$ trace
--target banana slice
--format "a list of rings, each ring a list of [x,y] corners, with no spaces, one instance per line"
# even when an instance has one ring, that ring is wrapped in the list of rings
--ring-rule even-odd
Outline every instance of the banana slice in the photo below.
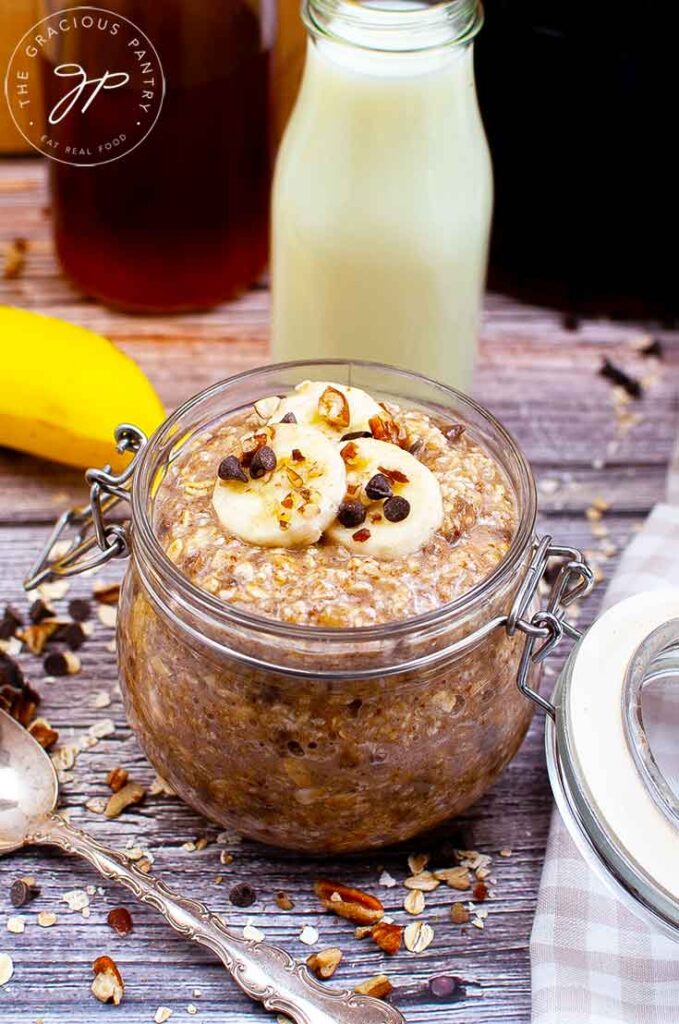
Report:
[[[444,512],[440,485],[434,474],[411,454],[395,445],[381,440],[360,438],[346,443],[339,448],[345,461],[347,476],[347,494],[338,511],[338,516],[325,533],[328,537],[354,553],[374,557],[381,560],[392,560],[414,553],[427,543],[442,523]]]
[[[308,424],[332,439],[339,440],[344,434],[361,431],[370,432],[370,418],[386,416],[384,410],[371,396],[361,389],[329,382],[307,380],[297,385],[292,393],[282,399],[268,423],[280,422],[285,417],[293,416],[298,424]]]
[[[277,424],[262,428],[262,433],[242,439],[242,448],[250,457],[248,468],[244,467],[236,454],[227,456],[220,465],[218,478],[213,495],[213,507],[224,529],[247,543],[267,547],[296,547],[315,543],[335,517],[346,490],[346,470],[339,448],[320,432],[306,425],[292,424]]]

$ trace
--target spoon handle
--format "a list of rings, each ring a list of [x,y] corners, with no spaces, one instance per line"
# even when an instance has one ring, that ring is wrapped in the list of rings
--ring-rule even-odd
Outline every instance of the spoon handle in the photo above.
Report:
[[[219,956],[239,987],[252,999],[261,1002],[267,1010],[284,1013],[297,1024],[404,1024],[404,1018],[398,1010],[378,999],[322,985],[309,974],[305,966],[297,962],[284,950],[266,943],[247,940],[224,925],[220,918],[199,901],[180,896],[162,882],[142,872],[121,853],[103,845],[56,814],[50,814],[26,839],[31,843],[55,845],[63,850],[83,857],[103,876],[130,889],[137,898],[158,910],[172,927],[184,936],[210,948]]]

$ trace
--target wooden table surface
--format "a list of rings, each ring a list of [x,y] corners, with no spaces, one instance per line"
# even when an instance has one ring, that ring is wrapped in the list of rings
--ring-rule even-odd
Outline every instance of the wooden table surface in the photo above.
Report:
[[[234,863],[221,866],[216,827],[172,797],[151,796],[113,822],[84,808],[86,800],[106,794],[105,773],[119,763],[146,786],[155,776],[126,724],[118,692],[111,630],[97,623],[93,638],[81,649],[82,673],[64,680],[44,681],[40,660],[23,652],[19,659],[42,696],[41,710],[66,742],[102,719],[112,717],[116,731],[80,755],[62,792],[73,821],[118,847],[141,846],[154,854],[153,870],[184,893],[204,899],[236,925],[251,922],[300,958],[311,951],[298,940],[302,925],[318,926],[321,946],[340,945],[346,957],[334,980],[351,985],[385,970],[395,986],[394,999],[412,1024],[527,1024],[530,1008],[528,943],[552,803],[543,757],[541,717],[536,718],[521,752],[494,788],[463,817],[404,847],[329,861],[305,858],[245,841],[230,847]],[[490,294],[485,307],[476,393],[518,438],[533,465],[541,493],[541,526],[559,540],[590,549],[605,578],[613,571],[617,554],[664,491],[665,472],[676,432],[679,335],[655,326],[588,320],[567,331],[557,313]],[[189,1020],[187,1005],[194,1003],[197,1021],[231,1023],[272,1019],[240,995],[213,956],[173,934],[151,910],[133,904],[125,892],[99,880],[88,867],[51,850],[31,850],[0,861],[0,952],[10,952],[16,968],[12,981],[0,990],[0,1024],[87,1024],[104,1019],[129,1024],[151,1021],[159,1005],[173,1009],[173,1020]],[[80,296],[61,276],[52,251],[43,164],[30,159],[0,162],[0,244],[19,236],[29,241],[25,270],[17,279],[0,279],[0,302],[53,314],[105,333],[141,364],[170,408],[217,379],[267,361],[269,302],[263,287],[205,314],[154,318],[113,313]],[[453,892],[443,887],[429,897],[425,917],[436,930],[432,946],[419,957],[403,952],[390,961],[372,945],[354,939],[351,926],[321,912],[312,894],[312,881],[322,874],[378,893],[396,920],[404,922],[402,887],[380,888],[377,881],[383,866],[402,883],[408,852],[428,852],[441,865],[451,844],[493,854],[494,894],[484,929],[455,927],[447,917]],[[23,604],[21,581],[57,512],[84,496],[81,473],[0,450],[0,603]],[[125,998],[117,1009],[98,1003],[90,993],[92,960],[103,953],[116,959],[126,982]],[[35,875],[42,893],[25,911],[26,929],[21,935],[5,931],[11,880],[26,874]],[[604,356],[649,381],[644,399],[621,406],[611,385],[597,374]],[[434,999],[428,981],[443,972],[463,981],[454,1004]],[[134,933],[121,939],[105,923],[109,909],[127,904],[134,918]],[[232,908],[227,895],[235,882],[249,882],[257,891],[257,902],[246,911]],[[95,884],[88,917],[68,909],[63,893]],[[664,357],[660,363],[639,357],[634,346],[649,333],[663,341]],[[598,497],[611,505],[600,523],[592,523],[584,513]],[[581,626],[596,614],[603,585],[581,608]],[[91,594],[92,580],[75,580],[65,600]],[[273,899],[282,888],[296,901],[292,912],[280,912]],[[36,914],[47,909],[59,915],[55,927],[39,928]],[[203,835],[211,842],[195,853],[182,845]],[[110,708],[96,707],[100,692],[112,695]],[[102,578],[119,579],[124,566],[115,565]],[[511,848],[511,858],[497,857],[500,848]],[[11,342],[0,336],[0,352]]]

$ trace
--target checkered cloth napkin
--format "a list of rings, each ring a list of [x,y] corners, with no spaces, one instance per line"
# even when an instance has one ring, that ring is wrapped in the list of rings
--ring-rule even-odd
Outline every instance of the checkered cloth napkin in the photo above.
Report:
[[[647,926],[616,899],[588,867],[575,846],[556,808],[553,816],[530,945],[532,970],[532,1024],[679,1024],[679,944]],[[605,608],[637,592],[679,585],[679,506],[658,505],[625,553],[605,598]],[[653,710],[657,724],[653,734],[654,751],[668,778],[668,770],[679,777],[679,694],[666,690],[655,694]],[[679,500],[679,475],[670,478],[669,498]]]

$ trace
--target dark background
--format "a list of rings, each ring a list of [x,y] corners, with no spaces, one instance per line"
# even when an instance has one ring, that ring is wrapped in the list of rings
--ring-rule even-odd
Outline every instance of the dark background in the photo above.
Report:
[[[603,0],[575,3],[558,0],[486,0],[486,23],[477,40],[477,71],[479,99],[492,151],[497,186],[490,278],[491,287],[556,304],[576,313],[599,312],[622,316],[649,316],[672,322],[679,314],[676,291],[677,187],[677,57],[675,4],[614,3]]]

